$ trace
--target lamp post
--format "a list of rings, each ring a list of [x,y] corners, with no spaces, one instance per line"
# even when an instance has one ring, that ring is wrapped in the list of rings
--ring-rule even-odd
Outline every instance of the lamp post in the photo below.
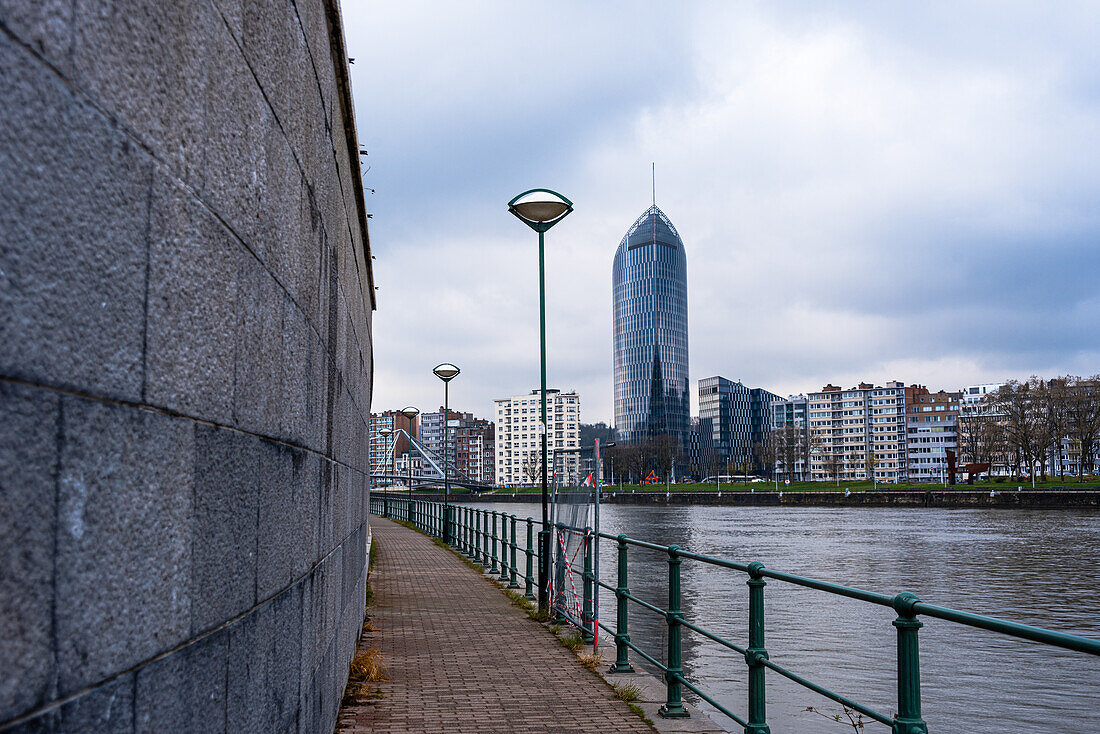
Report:
[[[408,490],[409,502],[408,506],[409,516],[408,520],[412,523],[413,519],[412,503],[413,501],[412,494],[413,490],[412,477],[411,456],[411,439],[410,441],[410,449],[407,453]],[[410,428],[413,420],[419,415],[419,410],[412,406],[408,406],[401,410],[401,414],[410,421]],[[395,452],[396,450],[396,439],[395,441]],[[411,438],[411,433],[407,432]]]
[[[443,470],[445,487],[443,533],[443,539],[445,543],[449,543],[451,539],[450,533],[449,496],[449,474],[447,465],[448,449],[448,425],[449,403],[449,382],[460,373],[460,368],[450,363],[442,363],[433,368],[433,373],[445,383],[445,401],[443,417]]]
[[[545,300],[544,233],[574,210],[571,201],[549,189],[532,189],[518,195],[508,202],[508,211],[539,234],[539,283],[540,329],[541,403],[541,421],[540,425],[542,469],[541,482],[542,508],[542,529],[539,534],[539,610],[546,611],[549,607],[549,596],[548,592],[550,545],[547,478],[547,413]]]
[[[394,433],[393,429],[386,427],[384,427],[379,429],[378,433],[386,440]],[[386,458],[391,458],[393,453],[392,449],[395,448],[391,446],[387,452],[390,455]],[[385,463],[383,460],[383,470],[385,470]],[[392,474],[391,476],[391,487],[392,485]]]

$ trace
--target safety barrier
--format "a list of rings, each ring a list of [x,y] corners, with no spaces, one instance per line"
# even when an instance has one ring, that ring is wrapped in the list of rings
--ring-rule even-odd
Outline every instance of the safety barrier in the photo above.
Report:
[[[682,701],[683,687],[741,726],[747,734],[770,733],[766,718],[766,669],[891,728],[892,734],[928,734],[921,710],[918,632],[923,625],[918,616],[934,618],[1082,653],[1100,656],[1100,640],[1054,631],[922,602],[914,593],[902,592],[892,596],[770,569],[759,562],[741,563],[690,552],[676,545],[664,546],[620,535],[602,533],[598,536],[617,543],[617,578],[614,586],[594,578],[592,557],[595,535],[590,528],[572,528],[558,523],[558,529],[584,533],[583,612],[580,621],[566,615],[558,617],[577,625],[588,642],[594,637],[593,597],[599,587],[614,593],[616,600],[615,627],[595,622],[615,638],[616,656],[609,673],[633,672],[629,653],[635,653],[663,672],[667,697],[659,712],[664,718],[688,717]],[[816,683],[771,660],[765,644],[765,578],[894,609],[898,616],[891,624],[897,629],[897,713],[890,716]],[[532,570],[537,562],[534,532],[541,522],[500,512],[449,504],[452,545],[513,588],[518,588],[517,551],[525,555],[524,587],[527,599],[535,599]],[[681,605],[681,566],[687,560],[746,574],[749,602],[745,645],[739,645],[685,619]],[[682,632],[684,627],[744,657],[748,670],[747,714],[744,718],[726,707],[684,676],[682,653]],[[628,556],[631,547],[662,554],[667,566],[668,609],[664,609],[632,595],[628,585]],[[405,520],[429,535],[444,537],[443,505],[437,502],[380,497],[371,497],[371,514]],[[668,629],[665,664],[633,642],[628,632],[631,603],[664,619]],[[520,549],[516,536],[517,523],[526,525],[526,544]]]

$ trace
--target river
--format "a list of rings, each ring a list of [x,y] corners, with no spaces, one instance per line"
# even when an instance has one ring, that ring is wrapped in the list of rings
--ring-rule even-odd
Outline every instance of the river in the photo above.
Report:
[[[771,568],[889,594],[910,590],[927,602],[1100,639],[1100,513],[1079,511],[850,508],[650,507],[607,505],[601,508],[601,529],[664,545],[675,543],[690,551],[745,562],[757,560]],[[923,713],[931,732],[1095,734],[1100,731],[1100,659],[924,617],[920,637]],[[770,580],[765,592],[767,649],[773,662],[891,716],[896,708],[896,634],[892,610]],[[747,591],[745,575],[686,560],[682,566],[684,618],[743,646],[746,638]],[[744,716],[747,705],[747,669],[743,657],[685,629],[684,662],[686,677],[731,710]],[[805,711],[807,705],[840,714],[840,706],[770,671],[767,675],[769,725],[775,734],[853,730]],[[667,607],[667,565],[662,554],[631,548],[628,579],[632,593],[662,607]],[[664,661],[664,620],[632,604],[629,629],[634,643]],[[601,543],[601,576],[613,586],[616,566],[614,542]],[[541,511],[537,505],[493,504],[471,505],[538,519]],[[614,596],[604,591],[600,603],[602,620],[614,628]],[[604,633],[600,650],[608,664],[614,659],[614,642]],[[686,692],[685,699],[701,704],[715,720],[735,730],[730,721]],[[889,730],[871,720],[866,732]]]

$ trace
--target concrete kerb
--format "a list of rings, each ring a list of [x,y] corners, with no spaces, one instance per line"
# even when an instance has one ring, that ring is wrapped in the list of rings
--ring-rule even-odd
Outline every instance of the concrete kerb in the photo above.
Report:
[[[638,667],[634,673],[606,673],[609,658],[604,657],[594,666],[585,663],[585,659],[597,654],[592,645],[584,645],[574,651],[579,666],[586,667],[613,689],[634,685],[638,691],[638,699],[628,702],[641,710],[649,724],[660,734],[725,734],[731,730],[722,727],[696,706],[684,701],[683,706],[690,714],[690,718],[666,719],[659,716],[658,711],[665,702],[666,690],[664,682],[655,675]],[[505,594],[508,590],[498,579],[488,574],[486,570],[450,547],[437,543],[451,552],[468,566],[479,571],[484,579]],[[573,626],[539,621],[539,625],[561,641],[578,631]],[[507,595],[513,600],[513,606],[526,613],[533,612],[535,603]],[[406,522],[393,520],[404,527],[422,532],[417,528]],[[609,645],[605,644],[601,648],[606,651]]]

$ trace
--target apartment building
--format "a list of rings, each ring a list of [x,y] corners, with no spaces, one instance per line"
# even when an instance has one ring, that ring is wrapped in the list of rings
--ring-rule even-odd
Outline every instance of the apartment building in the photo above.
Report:
[[[925,386],[913,385],[905,388],[905,409],[907,432],[907,479],[911,481],[943,481],[947,472],[947,450],[958,450],[958,421],[961,393],[940,391],[932,394]]]
[[[800,394],[774,400],[771,405],[771,432],[770,439],[775,446],[776,464],[776,471],[779,478],[800,481],[808,479],[808,462],[810,443],[808,412],[809,401],[807,396]]]
[[[484,419],[462,420],[456,430],[455,445],[455,465],[457,470],[473,480],[487,484],[493,484],[495,473],[495,438],[494,423]]]
[[[896,482],[905,478],[907,442],[904,383],[893,381],[881,387],[868,383],[845,389],[830,384],[807,396],[810,439],[810,478],[814,480],[860,480],[873,478],[883,482]]]
[[[540,390],[532,390],[529,394],[495,400],[496,435],[495,440],[496,484],[504,486],[537,485],[541,480],[541,403]],[[547,392],[547,438],[553,472],[550,478],[562,486],[574,486],[580,483],[579,432],[581,410],[580,399],[576,391],[564,392],[550,388]]]
[[[390,410],[380,413],[370,413],[368,425],[368,459],[371,473],[390,472],[394,466],[395,456],[399,457],[407,452],[410,448],[408,439],[403,435],[398,436],[395,447],[393,433],[403,430],[417,439],[419,422],[416,417],[409,419],[398,410]],[[390,431],[389,435],[383,434],[383,429]]]

